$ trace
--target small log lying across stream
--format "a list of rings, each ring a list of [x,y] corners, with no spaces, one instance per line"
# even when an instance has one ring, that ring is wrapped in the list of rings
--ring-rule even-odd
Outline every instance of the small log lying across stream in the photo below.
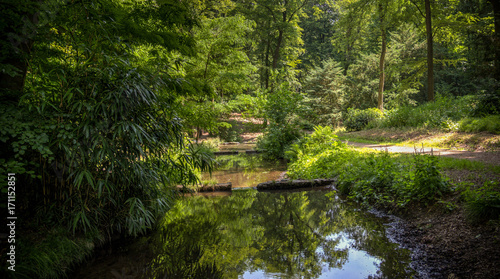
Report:
[[[218,152],[214,152],[215,157],[216,156],[225,155],[238,155],[239,153],[239,151],[216,151]]]
[[[216,156],[225,155],[239,155],[240,153],[253,154],[259,154],[265,152],[261,150],[242,150],[241,152],[239,151],[218,151],[214,152],[215,157]]]
[[[271,190],[283,190],[290,189],[305,188],[309,188],[330,185],[337,181],[334,179],[324,179],[302,180],[298,180],[282,179],[284,180],[271,181],[258,184],[256,188],[260,191]]]
[[[198,185],[196,189],[194,191],[187,188],[185,188],[181,186],[177,186],[177,188],[181,193],[198,192],[212,192],[219,191],[217,192],[224,191],[232,191],[232,184],[233,183],[230,182],[226,183],[220,183],[213,185]]]

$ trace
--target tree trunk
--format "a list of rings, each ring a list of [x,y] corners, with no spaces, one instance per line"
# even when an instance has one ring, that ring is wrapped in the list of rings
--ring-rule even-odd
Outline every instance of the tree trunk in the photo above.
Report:
[[[425,9],[426,17],[425,21],[426,25],[427,41],[427,57],[428,75],[427,80],[428,84],[427,93],[427,97],[428,101],[434,101],[434,85],[433,62],[433,43],[432,32],[431,13],[430,0],[425,0]]]
[[[378,104],[377,106],[379,110],[383,111],[383,97],[385,78],[385,66],[386,44],[386,32],[384,24],[384,13],[382,4],[379,4],[380,19],[381,29],[382,42],[380,60],[380,67],[379,65],[380,71],[379,83],[378,96]]]
[[[494,66],[495,78],[500,81],[500,2],[497,0],[488,0],[491,4],[493,9],[494,21],[494,28],[495,28],[493,36],[494,56],[495,54]]]
[[[266,51],[265,58],[265,89],[268,89],[269,87],[269,61],[270,45],[270,38],[268,38]]]
[[[279,30],[277,43],[273,56],[273,69],[276,69],[278,63],[280,50],[282,41],[283,41],[283,29],[280,28]],[[282,22],[285,23],[287,22],[287,14],[286,9],[282,14]],[[286,6],[286,1],[285,4]]]
[[[278,62],[279,58],[279,54],[282,40],[283,40],[283,31],[281,30],[279,30],[279,34],[277,43],[273,56],[273,64],[272,62],[273,69],[276,69],[277,67]]]
[[[36,26],[38,22],[38,14],[36,10],[36,2],[32,1],[28,1],[25,6],[16,6],[12,3],[1,3],[0,8],[3,10],[10,10],[10,13],[4,17],[5,24],[0,32],[0,38],[3,43],[1,49],[2,55],[4,59],[0,61],[1,64],[12,66],[16,69],[17,74],[13,77],[6,72],[0,71],[0,89],[3,91],[1,95],[2,101],[6,101],[19,102],[25,83],[25,79],[28,67],[28,58],[33,44],[33,40],[37,33]],[[33,10],[31,10],[25,7],[29,7]]]

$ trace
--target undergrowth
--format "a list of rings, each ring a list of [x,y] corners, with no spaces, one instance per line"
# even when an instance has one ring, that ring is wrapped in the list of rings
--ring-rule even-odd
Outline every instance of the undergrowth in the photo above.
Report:
[[[450,169],[500,172],[498,167],[470,161],[422,154],[417,152],[411,155],[407,154],[394,154],[366,149],[355,149],[340,141],[329,127],[316,127],[314,133],[305,137],[291,147],[287,152],[287,157],[291,162],[288,169],[288,175],[293,179],[337,178],[337,189],[341,194],[366,206],[403,209],[410,204],[418,204],[426,206],[439,202],[443,204],[443,199],[455,189],[464,197],[466,212],[471,222],[478,222],[490,219],[498,219],[500,215],[500,190],[497,182],[489,181],[477,189],[469,187],[457,188],[441,173],[442,169]],[[448,207],[455,209],[456,204],[449,204]]]
[[[67,276],[69,271],[77,264],[83,262],[86,257],[90,256],[93,251],[95,243],[102,243],[102,237],[98,235],[87,234],[85,237],[75,237],[68,233],[66,229],[62,227],[58,229],[53,229],[46,234],[46,238],[42,240],[19,239],[18,247],[20,252],[17,256],[19,259],[15,267],[15,272],[8,272],[12,278],[61,278]]]
[[[403,207],[412,202],[428,204],[436,201],[450,190],[449,183],[441,174],[437,157],[417,153],[412,156],[400,156],[386,152],[378,152],[370,150],[359,150],[351,148],[338,140],[329,127],[316,127],[314,133],[292,146],[287,154],[292,163],[289,167],[288,173],[291,178],[302,178],[306,179],[323,178],[338,178],[337,188],[341,193],[358,202],[368,205],[373,205],[385,207]]]
[[[435,101],[422,104],[418,106],[405,106],[390,110],[385,110],[383,114],[376,114],[373,108],[362,110],[350,111],[344,123],[347,131],[358,131],[363,129],[380,128],[414,128],[437,129],[448,132],[487,132],[495,134],[500,134],[500,119],[499,110],[490,109],[484,110],[485,104],[479,96],[468,95],[456,98],[444,97],[438,96]]]
[[[476,190],[466,189],[462,194],[465,199],[467,212],[467,216],[472,223],[477,223],[482,221],[500,219],[500,192],[498,187],[500,183],[492,181],[487,181],[483,186]]]

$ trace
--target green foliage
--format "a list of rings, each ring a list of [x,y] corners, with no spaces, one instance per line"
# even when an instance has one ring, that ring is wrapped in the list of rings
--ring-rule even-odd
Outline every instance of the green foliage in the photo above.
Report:
[[[305,136],[300,139],[295,143],[291,144],[289,148],[285,153],[285,158],[291,161],[295,161],[304,154],[314,155],[318,154],[327,149],[335,150],[345,148],[346,144],[340,141],[337,136],[333,132],[331,126],[316,126],[313,133]]]
[[[476,190],[468,189],[462,193],[466,202],[467,215],[472,222],[477,222],[484,221],[490,219],[498,219],[500,216],[500,192],[498,187],[500,183],[492,181],[488,181],[483,186]]]
[[[481,132],[485,131],[496,134],[500,134],[500,115],[491,115],[480,118],[466,118],[459,121],[457,130],[464,132]]]
[[[84,238],[71,236],[65,228],[58,227],[49,231],[42,241],[34,241],[25,238],[19,239],[19,261],[16,265],[16,272],[10,272],[13,278],[60,278],[64,276],[77,264],[83,262],[86,258],[92,254],[94,247],[94,243],[101,241],[100,237],[90,236],[90,234]]]
[[[173,105],[173,90],[179,83],[166,72],[159,73],[147,60],[153,52],[159,53],[158,65],[166,65],[170,61],[162,55],[171,51],[187,54],[193,46],[190,33],[177,28],[191,27],[194,23],[186,8],[172,0],[153,4],[144,2],[127,5],[111,1],[79,1],[59,3],[58,11],[50,21],[38,29],[39,33],[30,52],[30,69],[27,74],[23,92],[18,92],[20,101],[3,103],[0,107],[2,129],[0,139],[7,148],[3,151],[5,172],[16,172],[18,191],[24,193],[18,200],[19,206],[26,209],[23,213],[41,223],[62,226],[75,233],[94,233],[99,230],[107,235],[118,233],[136,235],[152,228],[157,218],[169,209],[176,197],[171,185],[197,183],[196,171],[211,169],[211,156],[193,148],[183,137],[182,124]],[[47,16],[53,11],[43,10],[41,16]],[[175,19],[170,15],[176,11]]]
[[[471,117],[476,114],[481,105],[481,97],[471,95],[460,97],[444,97],[440,96],[433,102],[425,103],[415,107],[411,106],[406,106],[391,110],[385,110],[385,116],[371,126],[390,127],[411,127],[438,128],[446,131],[479,132],[485,131],[496,134],[500,133],[500,118],[496,115],[485,115],[482,117]]]
[[[416,107],[408,106],[386,111],[386,117],[380,122],[380,126],[385,127],[416,127],[439,128],[443,128],[448,129],[453,128],[453,122],[456,122],[468,116],[472,108],[471,103],[475,100],[471,97],[450,98],[437,96],[435,101],[422,104]]]
[[[417,195],[417,199],[426,202],[428,201],[433,202],[437,200],[445,193],[449,190],[449,186],[446,180],[441,176],[440,169],[438,165],[438,158],[434,156],[424,155],[415,152],[414,157],[415,172],[413,180],[413,188],[412,190],[413,194]]]
[[[369,123],[377,120],[383,117],[383,113],[379,110],[375,108],[371,108],[363,110],[355,109],[349,109],[344,117],[344,125],[347,131],[358,131],[364,129]]]
[[[238,126],[236,121],[234,120],[230,120],[226,122],[229,125],[219,127],[218,131],[218,135],[220,139],[226,142],[239,142],[242,140],[241,135],[242,130]]]
[[[483,94],[478,96],[478,103],[473,111],[471,116],[476,117],[484,116],[489,115],[496,115],[500,114],[500,90],[495,90],[497,91],[491,91],[491,93],[487,94]]]
[[[266,101],[263,107],[264,116],[269,120],[269,124],[264,132],[263,136],[258,140],[257,145],[260,150],[265,150],[267,155],[271,158],[283,158],[286,147],[296,140],[300,138],[301,134],[297,126],[291,122],[293,115],[299,111],[302,95],[290,88],[289,84],[287,82],[279,84],[273,91],[267,93]]]
[[[288,168],[288,175],[293,179],[337,178],[337,188],[341,194],[347,195],[352,199],[367,205],[374,205],[388,207],[403,207],[412,202],[432,203],[436,201],[449,191],[449,186],[442,176],[436,157],[426,155],[416,154],[411,157],[403,157],[394,155],[387,152],[361,151],[353,149],[342,143],[337,143],[331,140],[336,138],[330,130],[318,127],[312,135],[304,138],[299,144],[293,145],[288,157],[293,161]],[[305,149],[302,153],[300,146]]]
[[[304,87],[307,96],[304,102],[308,110],[306,114],[307,118],[313,123],[317,125],[336,125],[340,124],[341,118],[341,109],[343,108],[344,104],[345,78],[339,63],[338,63],[333,60],[327,60],[322,63],[321,67],[317,67],[311,70],[305,80]]]

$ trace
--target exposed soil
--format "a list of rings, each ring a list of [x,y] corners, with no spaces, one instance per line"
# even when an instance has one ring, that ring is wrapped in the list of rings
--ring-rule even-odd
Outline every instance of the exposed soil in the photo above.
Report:
[[[463,209],[457,208],[450,212],[441,203],[436,205],[424,211],[420,208],[416,208],[403,215],[405,228],[396,236],[397,240],[406,246],[416,250],[415,259],[417,263],[422,263],[424,267],[424,278],[476,278],[500,278],[500,230],[498,224],[472,224],[466,220]]]

